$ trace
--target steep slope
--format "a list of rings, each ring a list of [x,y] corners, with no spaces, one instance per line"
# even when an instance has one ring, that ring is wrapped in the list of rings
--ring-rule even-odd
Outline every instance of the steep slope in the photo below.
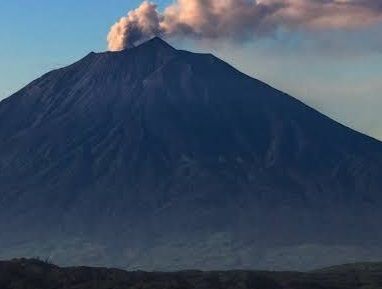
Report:
[[[254,267],[258,266],[294,268],[307,267],[295,254],[303,254],[312,258],[311,267],[381,256],[382,236],[380,231],[382,180],[382,144],[333,121],[291,97],[241,73],[215,57],[176,50],[160,39],[156,38],[138,47],[120,52],[92,53],[73,65],[46,74],[0,104],[0,218],[2,255],[52,255],[63,264],[74,255],[79,255],[79,262],[154,269]],[[320,259],[323,249],[330,253]],[[40,243],[44,238],[46,245]]]

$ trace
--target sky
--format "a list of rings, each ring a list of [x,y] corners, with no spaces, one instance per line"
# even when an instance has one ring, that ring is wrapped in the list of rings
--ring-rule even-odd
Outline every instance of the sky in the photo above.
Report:
[[[341,19],[330,14],[330,22],[324,17],[312,20],[308,11],[297,19],[284,19],[291,14],[277,15],[276,21],[266,15],[266,20],[260,27],[257,21],[253,22],[254,17],[264,17],[257,10],[245,17],[227,17],[213,18],[212,24],[202,19],[203,26],[197,24],[193,30],[184,30],[184,17],[180,20],[169,12],[160,14],[166,16],[165,24],[160,23],[161,33],[165,26],[169,42],[176,47],[196,51],[211,51],[244,72],[294,96],[338,121],[374,137],[382,140],[382,118],[379,111],[382,103],[382,23],[376,21],[365,27],[361,25],[355,29],[348,29],[348,23],[365,22],[373,17],[380,17],[373,12],[381,10],[380,0],[348,0],[372,7],[358,15],[352,6],[347,6],[347,18]],[[46,72],[69,64],[83,57],[91,51],[103,51],[108,49],[107,37],[113,24],[119,24],[119,19],[138,7],[143,2],[132,0],[68,0],[62,1],[40,0],[0,0],[0,99],[7,97]],[[155,8],[162,13],[166,7],[174,8],[173,1],[157,1]],[[256,25],[256,35],[248,35],[248,29]],[[264,2],[289,1],[298,3],[302,0],[263,0]],[[279,18],[288,21],[285,29],[279,23]],[[323,16],[332,13],[332,9],[319,11]],[[188,12],[190,7],[183,8],[175,7],[180,16],[185,8]],[[246,0],[236,0],[244,5],[245,10]],[[319,3],[323,0],[303,0]],[[235,6],[234,13],[242,13]],[[341,5],[347,5],[345,0],[341,0]],[[179,1],[188,4],[195,1]],[[231,21],[238,18],[246,21]]]

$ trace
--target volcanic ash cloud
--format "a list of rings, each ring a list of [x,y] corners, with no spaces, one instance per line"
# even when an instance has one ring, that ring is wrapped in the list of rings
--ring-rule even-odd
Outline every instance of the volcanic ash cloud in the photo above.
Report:
[[[155,3],[145,1],[136,9],[131,11],[112,26],[107,38],[109,50],[116,51],[125,49],[155,36],[171,37],[175,36],[208,39],[224,39],[239,40],[250,39],[267,35],[282,27],[289,30],[300,29],[354,29],[374,24],[382,21],[382,2],[378,0],[178,0],[165,8],[163,12],[159,12]]]

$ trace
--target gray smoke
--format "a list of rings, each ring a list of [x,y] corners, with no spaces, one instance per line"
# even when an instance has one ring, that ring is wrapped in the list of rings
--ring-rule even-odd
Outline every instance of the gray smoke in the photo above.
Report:
[[[374,24],[382,20],[382,2],[378,0],[179,0],[168,6],[162,13],[157,10],[157,5],[146,0],[136,9],[130,12],[111,27],[108,37],[109,49],[113,51],[127,48],[155,36],[183,36],[206,39],[226,38],[231,39],[245,39],[268,34],[281,27],[288,29],[352,29]]]

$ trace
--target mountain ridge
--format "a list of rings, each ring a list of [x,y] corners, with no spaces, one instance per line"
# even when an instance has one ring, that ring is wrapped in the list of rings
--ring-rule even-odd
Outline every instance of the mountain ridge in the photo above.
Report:
[[[140,49],[143,48],[147,50],[150,49],[156,50],[165,48],[165,49],[180,53],[211,57],[215,60],[219,61],[224,64],[230,67],[234,71],[238,73],[242,76],[254,80],[258,81],[259,84],[267,86],[272,89],[276,90],[309,108],[327,118],[331,121],[335,122],[340,125],[352,131],[363,135],[374,140],[379,143],[381,143],[381,141],[371,136],[364,133],[360,132],[355,129],[343,124],[339,121],[325,115],[324,112],[305,104],[304,102],[260,80],[256,79],[249,75],[240,71],[228,63],[218,58],[210,53],[199,53],[191,52],[184,50],[178,50],[169,44],[159,37],[153,37],[153,38],[134,47],[123,49],[125,50],[117,51],[91,52],[76,62],[67,66],[60,68],[54,69],[42,75],[32,82],[20,89],[22,90],[33,84],[33,83],[50,74],[61,70],[69,68],[77,64],[86,60],[86,59],[99,58],[103,56],[112,55],[117,56],[115,55],[128,57],[128,54],[131,54]],[[16,92],[9,97],[1,100],[0,102],[6,102],[11,97],[20,92]],[[176,58],[181,56],[177,55]]]
[[[206,272],[202,271],[156,272],[145,272],[141,271],[129,272],[117,269],[80,267],[71,267],[61,268],[50,263],[34,259],[17,259],[9,261],[0,261],[0,285],[5,289],[15,289],[28,287],[32,289],[59,288],[77,288],[114,288],[118,289],[129,288],[174,288],[244,288],[279,289],[299,288],[303,289],[318,288],[327,289],[354,288],[381,288],[382,273],[380,264],[370,264],[366,271],[361,265],[354,264],[352,269],[335,271],[335,270],[304,273],[298,272],[281,272],[247,271],[239,270]]]

